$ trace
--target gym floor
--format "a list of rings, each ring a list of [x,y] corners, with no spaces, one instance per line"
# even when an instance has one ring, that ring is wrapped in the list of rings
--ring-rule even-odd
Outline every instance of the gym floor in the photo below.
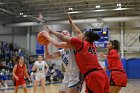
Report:
[[[140,79],[130,79],[128,82],[127,87],[123,88],[122,89],[120,93],[140,93]],[[59,85],[61,84],[49,84],[51,85],[46,85],[46,93],[58,93],[59,91]],[[14,93],[14,88],[13,87],[9,87],[7,91],[0,91],[0,93]],[[28,91],[29,93],[33,93],[32,90],[33,92],[33,87],[28,87]],[[42,93],[41,90],[40,86],[39,85],[37,93]],[[23,93],[23,90],[21,89],[20,88],[18,93]],[[82,93],[84,93],[84,87],[81,92]]]

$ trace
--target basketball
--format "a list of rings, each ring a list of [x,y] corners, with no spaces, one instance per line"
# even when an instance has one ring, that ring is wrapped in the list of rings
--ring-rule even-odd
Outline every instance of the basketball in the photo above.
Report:
[[[48,39],[41,34],[41,32],[39,32],[37,36],[37,41],[38,39],[39,44],[44,45],[48,44],[49,43]]]

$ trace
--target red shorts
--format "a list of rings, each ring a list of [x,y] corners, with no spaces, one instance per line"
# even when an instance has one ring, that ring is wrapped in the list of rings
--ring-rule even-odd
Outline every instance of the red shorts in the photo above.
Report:
[[[109,93],[109,80],[104,70],[98,70],[93,72],[92,72],[86,76],[85,80],[86,84],[86,93]]]
[[[127,81],[127,76],[125,72],[119,71],[112,71],[111,74],[110,82],[110,86],[117,86],[122,87],[126,87]]]
[[[19,78],[19,80],[15,80],[15,86],[17,86],[21,85],[26,84],[26,83],[24,78]]]

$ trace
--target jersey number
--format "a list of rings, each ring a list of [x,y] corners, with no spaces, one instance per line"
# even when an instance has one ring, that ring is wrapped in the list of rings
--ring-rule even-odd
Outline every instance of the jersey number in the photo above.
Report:
[[[92,54],[96,54],[95,48],[93,47],[89,47],[88,49],[88,53],[89,52]]]
[[[39,68],[39,71],[42,71],[42,68]]]

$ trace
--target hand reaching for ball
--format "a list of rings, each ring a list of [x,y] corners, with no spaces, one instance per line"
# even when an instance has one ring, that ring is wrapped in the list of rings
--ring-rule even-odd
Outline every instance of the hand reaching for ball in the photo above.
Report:
[[[47,37],[50,36],[49,32],[45,31],[42,31],[41,33],[45,38],[49,38]]]
[[[49,34],[52,34],[52,30],[50,29],[49,28],[47,25],[45,27],[47,31],[48,29]]]
[[[72,19],[70,15],[68,15],[68,19],[70,24],[72,24]]]
[[[37,38],[38,42],[42,45],[47,45],[49,43],[48,38],[50,36],[48,32],[46,31],[42,31],[38,33]]]

